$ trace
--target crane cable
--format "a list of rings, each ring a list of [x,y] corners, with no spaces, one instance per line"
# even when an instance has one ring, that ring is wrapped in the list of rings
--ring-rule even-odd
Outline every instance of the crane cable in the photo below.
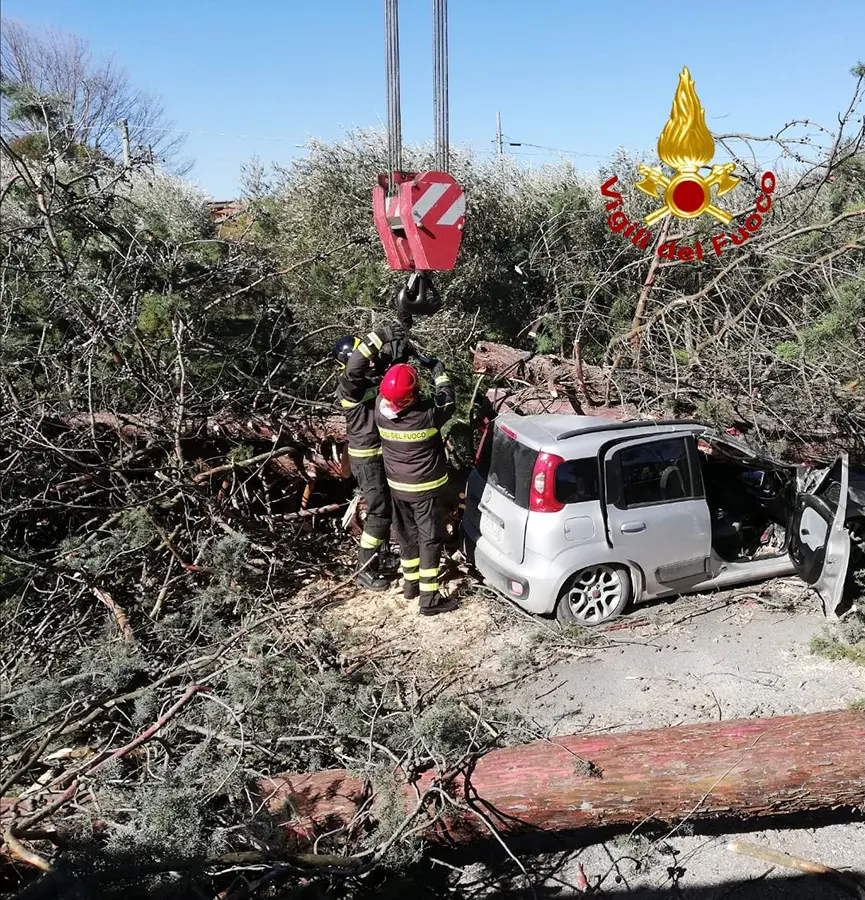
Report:
[[[433,101],[434,111],[434,142],[435,164],[438,171],[448,172],[449,164],[448,68],[448,39],[447,16],[447,0],[433,0],[433,51],[434,85]]]
[[[433,0],[433,63],[434,75],[433,96],[434,118],[434,153],[436,170],[445,172],[449,171],[449,113],[447,0]],[[402,150],[398,0],[385,0],[386,79],[389,188],[393,190],[393,172],[402,172]]]
[[[393,172],[402,172],[402,143],[401,120],[398,5],[398,0],[385,0],[386,75],[388,158],[388,175],[390,191],[394,189]]]

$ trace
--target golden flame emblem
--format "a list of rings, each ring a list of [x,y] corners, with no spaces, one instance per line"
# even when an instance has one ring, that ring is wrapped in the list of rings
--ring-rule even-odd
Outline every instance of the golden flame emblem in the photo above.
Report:
[[[659,167],[640,166],[638,170],[643,179],[635,186],[649,196],[662,200],[664,205],[647,215],[644,220],[650,225],[669,213],[681,219],[694,219],[703,214],[708,214],[728,226],[733,216],[713,203],[712,188],[717,187],[716,196],[720,197],[734,188],[741,180],[732,174],[735,170],[735,164],[713,165],[708,176],[701,176],[699,169],[708,166],[714,155],[716,145],[705,123],[705,111],[699,102],[688,67],[683,67],[669,117],[660,136],[657,147],[661,160],[677,172],[673,178],[667,178]]]

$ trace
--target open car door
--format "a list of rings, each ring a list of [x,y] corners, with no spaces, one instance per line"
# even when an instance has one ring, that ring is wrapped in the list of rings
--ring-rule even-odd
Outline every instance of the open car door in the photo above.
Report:
[[[818,592],[823,602],[825,615],[835,618],[843,601],[845,585],[851,552],[851,538],[846,526],[849,495],[849,459],[846,452],[809,491],[798,494],[790,526],[788,550],[798,575]]]

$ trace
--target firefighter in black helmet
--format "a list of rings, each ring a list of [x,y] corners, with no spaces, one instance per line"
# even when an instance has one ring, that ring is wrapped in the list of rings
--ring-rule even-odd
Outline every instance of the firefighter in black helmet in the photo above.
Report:
[[[380,438],[375,421],[375,404],[378,394],[378,385],[384,372],[391,363],[407,355],[407,345],[404,332],[400,325],[380,327],[366,336],[365,341],[350,335],[338,339],[332,354],[341,369],[336,396],[346,420],[350,467],[366,503],[367,514],[361,539],[358,558],[361,569],[355,580],[359,586],[374,590],[386,590],[389,582],[378,574],[381,552],[389,537],[392,518],[392,502],[384,471]]]

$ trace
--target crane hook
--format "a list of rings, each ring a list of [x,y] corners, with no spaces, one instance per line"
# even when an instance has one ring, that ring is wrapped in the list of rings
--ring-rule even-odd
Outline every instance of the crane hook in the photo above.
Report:
[[[407,284],[399,293],[397,303],[401,312],[407,315],[431,315],[439,311],[442,306],[442,298],[438,290],[433,283],[430,273],[425,271],[415,271],[409,278]]]

